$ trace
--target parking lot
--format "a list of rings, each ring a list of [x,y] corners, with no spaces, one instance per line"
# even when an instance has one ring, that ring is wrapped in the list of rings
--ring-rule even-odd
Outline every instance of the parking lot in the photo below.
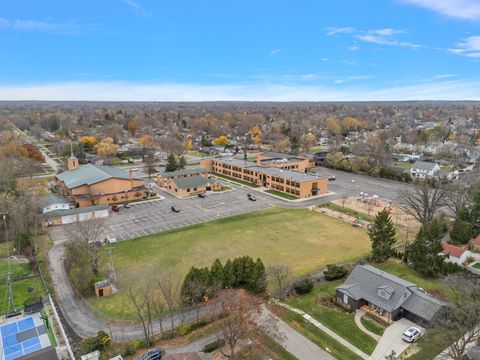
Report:
[[[256,201],[248,201],[247,196],[249,189],[235,186],[234,190],[207,194],[205,198],[194,197],[183,199],[179,199],[163,191],[158,192],[164,199],[130,205],[130,209],[121,208],[119,212],[111,214],[107,224],[109,236],[114,236],[118,240],[125,240],[191,225],[217,219],[223,217],[236,215],[266,208],[275,204],[275,200],[268,196],[255,192]],[[172,205],[181,211],[176,213],[171,210]]]

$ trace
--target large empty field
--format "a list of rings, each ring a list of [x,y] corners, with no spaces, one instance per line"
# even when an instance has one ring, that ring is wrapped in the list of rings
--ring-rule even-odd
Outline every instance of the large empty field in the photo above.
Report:
[[[218,220],[185,228],[115,244],[113,251],[115,266],[119,282],[120,292],[108,298],[90,299],[93,305],[109,316],[129,318],[132,313],[132,308],[121,289],[125,283],[125,279],[135,277],[139,279],[146,274],[153,274],[159,271],[169,270],[181,280],[191,266],[208,266],[217,258],[223,260],[239,256],[248,255],[254,258],[260,257],[266,266],[276,263],[288,264],[296,275],[306,274],[332,263],[351,262],[367,254],[370,249],[370,242],[365,230],[353,227],[349,224],[306,209],[288,209],[278,207]]]

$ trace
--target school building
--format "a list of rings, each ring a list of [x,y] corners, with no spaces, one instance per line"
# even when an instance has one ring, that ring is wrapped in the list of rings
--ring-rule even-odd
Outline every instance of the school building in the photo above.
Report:
[[[248,182],[258,186],[277,191],[302,199],[326,193],[327,189],[328,180],[305,172],[308,161],[309,160],[295,157],[290,162],[276,163],[279,166],[270,166],[272,157],[262,157],[255,163],[233,158],[222,158],[204,159],[200,160],[200,167],[210,169],[214,173],[226,176]],[[287,163],[289,167],[296,166],[303,171],[291,170],[287,168]]]
[[[157,185],[163,188],[172,194],[179,197],[186,197],[203,193],[207,191],[218,191],[222,189],[223,185],[214,179],[210,178],[211,173],[210,169],[199,167],[183,169],[170,172],[163,172],[157,176]]]

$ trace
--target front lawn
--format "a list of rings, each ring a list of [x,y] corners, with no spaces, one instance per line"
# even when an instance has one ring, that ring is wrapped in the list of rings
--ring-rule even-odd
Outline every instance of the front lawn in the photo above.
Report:
[[[480,262],[477,262],[473,264],[472,267],[476,269],[480,269]]]
[[[324,325],[362,351],[367,354],[371,354],[376,347],[377,343],[374,339],[360,330],[355,323],[354,316],[354,312],[349,312],[338,309],[334,307],[329,307],[316,303],[316,299],[327,296],[333,296],[335,293],[335,288],[343,283],[344,279],[316,285],[310,294],[294,296],[288,299],[287,303],[292,306],[301,309],[312,316]]]
[[[380,324],[376,321],[369,319],[364,316],[361,318],[361,322],[365,327],[366,329],[377,335],[378,335],[382,336],[385,330],[385,327]]]
[[[370,241],[365,230],[353,227],[342,221],[305,209],[290,209],[276,207],[264,210],[217,220],[171,231],[121,242],[113,245],[113,258],[121,289],[123,279],[134,278],[140,281],[145,274],[168,270],[180,281],[191,266],[201,267],[210,266],[217,257],[222,260],[247,255],[255,258],[260,257],[266,266],[279,263],[288,265],[295,275],[304,275],[322,268],[331,263],[350,263],[366,256],[370,251]],[[111,317],[130,318],[134,313],[133,308],[124,292],[120,290],[118,294],[100,299],[94,298],[90,299],[92,304]]]
[[[22,263],[11,260],[10,263],[10,271],[12,274],[12,278],[17,278],[23,276],[28,275],[32,272],[28,263]],[[6,258],[0,258],[0,276],[6,275],[8,271],[8,259]],[[0,278],[0,281],[4,282],[4,280]]]
[[[223,174],[215,173],[213,175],[222,179],[223,179],[236,183],[250,187],[255,188],[259,187],[258,186],[252,183],[244,181],[243,180],[228,176]]]

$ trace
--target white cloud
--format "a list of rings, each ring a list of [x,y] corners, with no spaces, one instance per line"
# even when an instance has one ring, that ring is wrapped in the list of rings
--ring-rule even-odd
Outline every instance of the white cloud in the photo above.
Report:
[[[283,50],[279,49],[274,49],[269,52],[269,56],[274,56],[281,52]]]
[[[438,74],[433,77],[436,79],[443,79],[455,77],[459,74]]]
[[[327,30],[326,34],[327,36],[331,36],[336,34],[345,33],[352,33],[356,31],[355,28],[351,27],[330,27],[325,30]]]
[[[449,49],[449,52],[473,58],[480,58],[480,36],[472,36],[457,44],[457,48]]]
[[[417,44],[412,43],[403,41],[399,41],[391,38],[387,36],[375,35],[371,35],[368,34],[364,35],[356,35],[355,38],[359,40],[364,42],[373,43],[381,45],[385,45],[405,47],[412,48],[420,48],[421,46]]]
[[[141,5],[136,1],[132,0],[123,0],[123,4],[124,3],[130,7],[133,10],[136,15],[144,17],[151,17],[154,15],[150,12],[145,11]]]
[[[98,101],[214,101],[218,100],[231,101],[352,101],[387,100],[480,100],[478,89],[480,85],[480,81],[441,80],[443,81],[432,81],[413,85],[392,87],[372,88],[365,85],[347,86],[302,85],[265,83],[205,85],[201,84],[155,83],[111,82],[77,82],[31,85],[0,85],[0,100],[75,100]]]
[[[61,22],[55,22],[50,19],[44,20],[12,20],[4,18],[0,18],[0,29],[15,31],[29,31],[46,32],[58,34],[66,34],[75,35],[89,33],[99,28],[100,25],[92,22],[80,20],[69,20]]]
[[[480,19],[480,1],[476,0],[403,0],[404,2],[419,6],[450,17],[455,18],[470,20],[476,20]]]
[[[370,30],[367,32],[381,36],[390,36],[398,34],[402,34],[406,32],[404,30],[400,30],[389,28],[385,28],[381,29],[378,29]]]
[[[346,48],[350,51],[358,51],[360,48],[357,46],[351,45],[353,46],[349,46]]]

